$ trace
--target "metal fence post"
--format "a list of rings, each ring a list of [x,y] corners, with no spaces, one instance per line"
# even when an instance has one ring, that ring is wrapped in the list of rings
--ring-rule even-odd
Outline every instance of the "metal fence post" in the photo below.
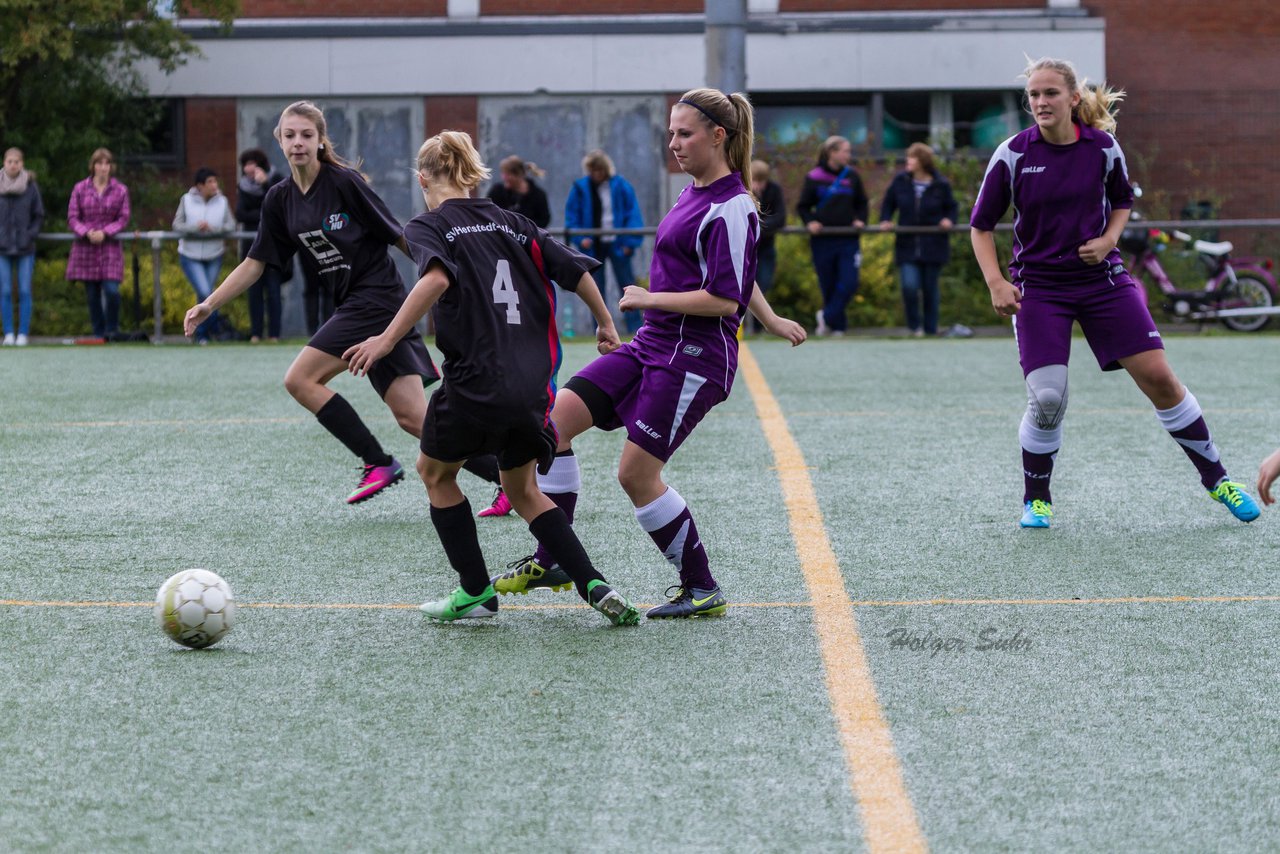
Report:
[[[154,327],[153,344],[162,344],[163,328],[163,306],[161,276],[161,252],[162,242],[160,236],[153,236],[151,240],[153,273],[153,297]]]

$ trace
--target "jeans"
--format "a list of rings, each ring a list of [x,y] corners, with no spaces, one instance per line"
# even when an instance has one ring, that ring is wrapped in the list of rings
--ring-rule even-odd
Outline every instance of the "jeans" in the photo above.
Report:
[[[904,304],[907,328],[912,332],[921,329],[921,296],[923,296],[923,330],[927,335],[937,335],[940,303],[939,278],[941,265],[926,263],[912,262],[899,265],[900,282]]]
[[[32,283],[35,253],[24,255],[0,255],[0,314],[3,314],[3,330],[6,335],[14,333],[13,319],[10,311],[13,271],[16,261],[18,293],[18,315],[17,334],[28,335],[32,310]]]
[[[859,288],[860,251],[858,240],[839,237],[827,237],[811,239],[811,251],[823,302],[823,314],[825,322],[831,331],[844,332],[847,328],[846,308]]]
[[[614,253],[611,243],[595,243],[592,248],[594,257],[607,263],[591,273],[611,311],[621,298],[623,289],[627,286],[636,284],[632,261],[634,254],[623,254],[619,251]],[[638,310],[623,311],[623,323],[626,332],[635,333],[643,323],[643,313]],[[606,266],[612,267],[617,290],[617,296],[611,299],[607,290],[606,277]]]
[[[222,254],[208,260],[198,260],[179,254],[181,268],[194,290],[199,301],[204,300],[213,292],[222,263]],[[198,341],[208,341],[211,335],[217,333],[220,327],[219,314],[215,311],[209,318],[197,327],[194,338]]]
[[[118,323],[120,304],[120,282],[113,280],[90,280],[84,282],[92,330],[94,337],[106,338],[118,332]]]
[[[248,290],[251,336],[260,340],[264,333],[264,313],[266,321],[266,336],[277,340],[281,334],[281,318],[282,300],[281,295],[282,277],[279,270],[267,264],[262,276]]]
[[[303,290],[304,318],[309,336],[313,336],[317,331],[333,314],[335,310],[332,286],[318,276],[311,274],[303,265],[304,286]]]

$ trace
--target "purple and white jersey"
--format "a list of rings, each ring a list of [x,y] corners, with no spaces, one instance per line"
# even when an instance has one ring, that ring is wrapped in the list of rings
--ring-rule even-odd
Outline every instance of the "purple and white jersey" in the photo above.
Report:
[[[737,333],[756,280],[759,215],[753,198],[743,185],[740,173],[734,172],[705,187],[687,186],[658,227],[650,270],[649,290],[653,293],[705,291],[739,303],[738,311],[727,317],[703,317],[656,309],[644,311],[644,324],[631,343],[648,357],[722,385],[727,395],[737,367]]]
[[[1081,260],[1077,251],[1082,244],[1103,234],[1112,210],[1132,208],[1133,194],[1123,153],[1116,139],[1106,132],[1077,124],[1078,139],[1065,146],[1044,141],[1036,125],[1003,142],[996,150],[989,163],[971,217],[972,227],[991,232],[1012,203],[1014,210],[1014,238],[1009,280],[1023,288],[1027,283],[1059,286],[1105,281],[1129,281],[1118,250],[1113,250],[1102,264],[1090,265]]]

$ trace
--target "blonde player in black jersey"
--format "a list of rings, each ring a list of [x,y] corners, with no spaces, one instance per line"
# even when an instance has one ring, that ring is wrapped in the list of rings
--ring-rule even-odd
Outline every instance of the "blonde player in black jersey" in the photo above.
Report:
[[[465,459],[490,452],[498,455],[502,485],[515,509],[572,580],[582,598],[616,625],[635,625],[639,612],[611,588],[592,564],[563,511],[536,487],[535,466],[549,467],[558,439],[550,418],[560,348],[555,324],[556,282],[580,295],[596,319],[599,352],[611,352],[620,345],[616,329],[590,272],[600,263],[560,244],[526,218],[470,194],[490,175],[466,133],[447,131],[427,140],[419,151],[416,167],[428,210],[405,225],[405,238],[421,277],[386,330],[343,353],[354,375],[377,369],[378,364],[429,310],[434,316],[437,345],[445,357],[443,382],[432,396],[423,430],[417,468],[427,488],[432,521],[461,584],[447,598],[422,604],[424,614],[441,621],[494,616],[499,602],[489,579],[470,505],[455,481]]]

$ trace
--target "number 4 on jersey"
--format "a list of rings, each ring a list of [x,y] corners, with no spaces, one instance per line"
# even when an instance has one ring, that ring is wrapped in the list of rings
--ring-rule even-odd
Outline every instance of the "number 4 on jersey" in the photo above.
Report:
[[[519,310],[519,296],[514,286],[511,276],[509,261],[505,259],[497,261],[496,274],[492,287],[493,297],[495,304],[506,304],[506,320],[508,324],[519,325],[521,321]]]

